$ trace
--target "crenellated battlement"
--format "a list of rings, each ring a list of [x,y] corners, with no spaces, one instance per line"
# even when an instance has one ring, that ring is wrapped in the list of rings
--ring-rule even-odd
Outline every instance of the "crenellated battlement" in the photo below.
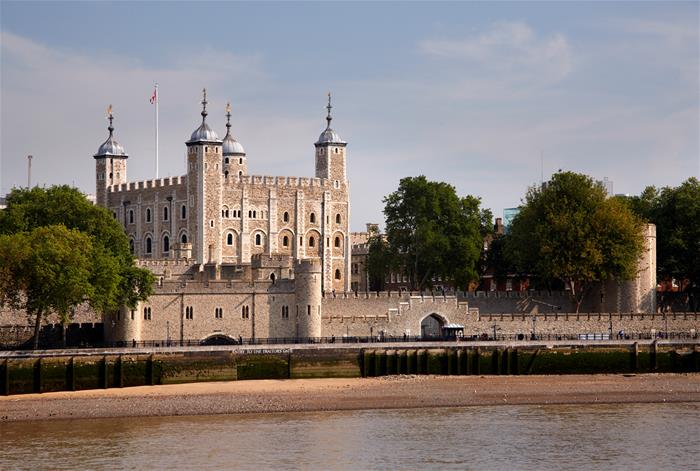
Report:
[[[224,184],[231,185],[244,185],[274,187],[303,188],[315,187],[322,188],[330,188],[332,185],[329,179],[321,178],[297,177],[271,176],[245,175],[229,175],[224,178]]]
[[[435,299],[459,298],[460,300],[477,299],[553,299],[551,300],[569,299],[569,293],[566,291],[464,291],[444,293],[437,291],[348,291],[346,292],[339,292],[332,294],[326,292],[323,296],[338,299],[355,299],[359,298],[366,299],[389,298],[421,298],[426,299],[430,298]]]
[[[168,177],[139,181],[135,181],[114,185],[108,187],[109,192],[114,193],[142,190],[153,188],[161,188],[182,185],[186,183],[187,175],[182,176]]]

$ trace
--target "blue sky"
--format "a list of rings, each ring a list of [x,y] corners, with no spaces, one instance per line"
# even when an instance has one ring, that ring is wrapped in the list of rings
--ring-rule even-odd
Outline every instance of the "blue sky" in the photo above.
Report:
[[[366,222],[383,222],[381,199],[396,188],[401,177],[421,174],[453,184],[460,194],[474,194],[499,217],[503,208],[517,205],[528,187],[560,168],[612,179],[617,193],[638,193],[647,185],[675,185],[700,172],[699,131],[699,11],[698,2],[338,3],[192,3],[0,2],[0,112],[1,192],[26,183],[26,154],[34,154],[33,181],[40,184],[68,183],[94,193],[94,152],[106,136],[105,108],[114,105],[116,137],[129,153],[129,179],[142,180],[154,177],[153,107],[148,101],[155,80],[160,83],[160,176],[184,174],[184,142],[198,125],[202,87],[209,89],[209,122],[223,135],[225,102],[233,102],[233,134],[247,148],[250,173],[262,175],[313,175],[313,143],[324,126],[325,93],[330,90],[334,98],[334,127],[347,142],[353,230],[361,230]]]

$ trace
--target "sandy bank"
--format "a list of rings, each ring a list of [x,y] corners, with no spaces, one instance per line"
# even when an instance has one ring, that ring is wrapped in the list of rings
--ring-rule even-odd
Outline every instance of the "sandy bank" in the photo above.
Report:
[[[225,414],[272,412],[430,407],[510,404],[565,404],[588,403],[675,402],[700,402],[700,375],[624,375],[514,376],[394,376],[374,378],[292,380],[266,380],[185,384],[23,395],[0,397],[0,422],[5,421],[84,418]]]

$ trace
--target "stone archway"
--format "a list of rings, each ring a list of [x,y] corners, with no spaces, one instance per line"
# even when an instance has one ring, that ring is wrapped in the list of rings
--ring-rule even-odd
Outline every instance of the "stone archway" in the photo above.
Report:
[[[237,340],[225,334],[220,333],[216,333],[209,336],[204,339],[200,342],[200,345],[204,345],[208,346],[215,345],[233,345],[238,344]]]
[[[420,326],[421,338],[426,339],[438,339],[442,337],[442,329],[447,322],[445,318],[436,313],[432,313],[421,320]]]

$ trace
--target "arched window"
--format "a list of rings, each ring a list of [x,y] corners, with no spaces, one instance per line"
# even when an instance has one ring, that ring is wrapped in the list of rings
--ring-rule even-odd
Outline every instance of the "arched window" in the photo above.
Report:
[[[309,247],[314,247],[315,245],[315,240],[313,236],[309,238]]]
[[[336,236],[334,241],[334,245],[336,248],[340,248],[341,246],[341,238],[337,236]]]
[[[311,213],[310,216],[310,223],[312,223],[312,224],[316,222],[316,218],[314,213]]]
[[[181,243],[187,243],[187,236],[184,232],[181,236]]]
[[[225,163],[228,164],[229,164],[229,157],[226,157],[225,159]],[[226,173],[228,173],[227,171]]]
[[[341,278],[341,271],[338,269],[336,269],[335,272],[335,278],[336,280],[340,280]]]
[[[270,277],[269,277],[273,284],[275,284],[276,277],[274,273],[272,273],[271,272]]]
[[[243,163],[243,158],[239,158],[239,164],[242,165]]]
[[[186,205],[182,205],[181,208],[181,219],[186,219],[187,215]]]
[[[338,212],[338,214],[336,214],[336,216],[335,220],[337,224],[340,224],[341,222],[341,216]]]
[[[257,233],[255,237],[255,244],[256,246],[260,246],[261,244],[261,234]]]
[[[129,223],[132,224],[134,223],[134,212],[133,210],[129,210]]]
[[[286,236],[284,236],[283,239],[283,245],[284,247],[288,247],[289,245],[289,238]]]
[[[132,239],[129,240],[129,245],[130,253],[133,254],[134,252],[135,247],[134,246],[134,240]]]
[[[152,209],[148,208],[146,210],[146,222],[150,223],[151,221],[151,210]]]
[[[168,251],[169,253],[169,236],[167,235],[166,234],[163,238],[163,252],[167,253]]]
[[[283,215],[283,222],[289,222],[289,213],[285,211]]]
[[[228,246],[232,246],[233,244],[233,235],[232,233],[228,233],[227,236],[227,244]]]
[[[253,210],[253,216],[251,217],[256,218],[257,216],[256,210]]]
[[[238,171],[240,172],[238,174],[240,178],[242,175],[242,171]]]
[[[152,241],[150,237],[146,237],[145,242],[145,250],[146,254],[151,254],[152,252]]]
[[[163,209],[163,221],[167,221],[168,219],[168,208],[166,205]]]
[[[249,218],[252,218],[252,210],[249,210],[248,215]]]

